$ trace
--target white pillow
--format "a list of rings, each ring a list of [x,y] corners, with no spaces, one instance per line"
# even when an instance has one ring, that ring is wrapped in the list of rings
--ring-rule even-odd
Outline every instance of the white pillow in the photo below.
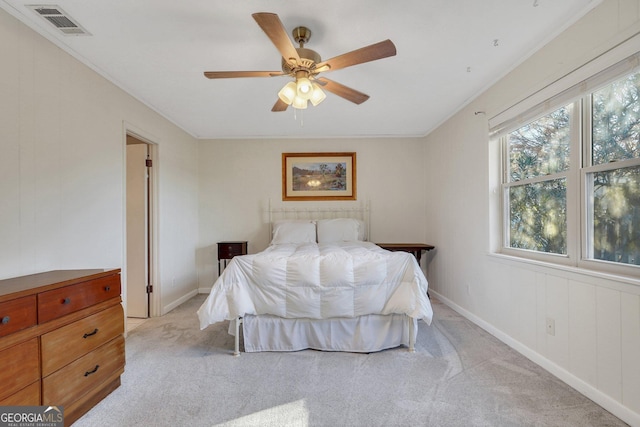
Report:
[[[318,243],[326,243],[348,241],[353,241],[364,240],[365,236],[365,231],[364,222],[356,219],[348,218],[340,218],[336,219],[319,220],[317,223],[317,233]]]
[[[273,223],[273,235],[271,245],[289,243],[303,243],[316,242],[316,226],[315,222],[308,220],[280,220]]]

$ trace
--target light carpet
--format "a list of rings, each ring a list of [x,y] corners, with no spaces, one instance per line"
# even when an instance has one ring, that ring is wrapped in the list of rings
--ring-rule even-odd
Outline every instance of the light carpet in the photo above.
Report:
[[[433,300],[434,320],[430,327],[420,321],[415,354],[403,347],[370,354],[323,352],[310,350],[288,353],[244,353],[238,357],[232,357],[234,338],[227,333],[228,322],[221,322],[200,332],[196,311],[207,296],[198,295],[163,317],[150,319],[129,333],[126,342],[126,366],[121,386],[75,423],[76,427],[95,426],[467,426],[621,426],[626,424],[590,400],[438,301]]]

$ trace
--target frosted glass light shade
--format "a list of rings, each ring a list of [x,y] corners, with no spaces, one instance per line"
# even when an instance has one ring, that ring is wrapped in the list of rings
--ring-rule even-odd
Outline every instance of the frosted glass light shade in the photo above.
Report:
[[[326,94],[322,90],[317,84],[312,84],[313,90],[310,99],[309,99],[313,105],[313,106],[317,106],[320,103],[326,98]]]
[[[307,99],[302,98],[298,96],[296,96],[293,101],[293,102],[292,106],[297,109],[306,109],[307,107]]]
[[[297,92],[297,96],[304,99],[309,100],[313,92],[311,81],[305,77],[301,77],[296,80]]]
[[[296,83],[292,82],[289,82],[282,88],[278,94],[278,96],[282,101],[288,105],[292,104],[296,96],[297,90]]]

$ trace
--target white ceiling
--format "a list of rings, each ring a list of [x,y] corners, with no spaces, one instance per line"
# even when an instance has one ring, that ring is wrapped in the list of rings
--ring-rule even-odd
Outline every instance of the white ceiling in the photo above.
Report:
[[[60,0],[51,3],[59,6],[89,32],[91,36],[65,36],[27,7],[32,1],[0,0],[0,6],[193,136],[199,138],[343,137],[364,136],[421,136],[428,133],[596,5],[601,0],[315,0],[262,0],[244,1],[222,0]],[[311,29],[312,35],[307,47],[316,51],[326,59],[390,38],[397,47],[397,56],[320,74],[369,95],[371,99],[357,106],[329,92],[322,104],[294,114],[293,108],[279,114],[270,111],[277,98],[277,93],[290,77],[250,78],[211,80],[203,77],[203,71],[280,70],[280,54],[250,15],[256,12],[272,12],[278,14],[289,34],[294,27],[304,25]]]

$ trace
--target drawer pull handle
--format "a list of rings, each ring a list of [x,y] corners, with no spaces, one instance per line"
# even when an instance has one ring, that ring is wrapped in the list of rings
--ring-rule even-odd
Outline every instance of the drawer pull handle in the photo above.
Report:
[[[97,372],[99,368],[99,365],[96,365],[94,369],[90,371],[85,372],[84,376],[86,377]]]
[[[8,316],[4,316],[2,319],[2,324],[8,324],[10,320],[10,317]]]
[[[96,329],[92,332],[90,333],[86,333],[83,335],[83,339],[84,337],[86,340],[86,338],[94,335],[98,333],[98,328],[94,328]]]
[[[107,292],[109,292],[111,290],[110,286],[107,286],[103,289]]]
[[[63,304],[65,304],[65,305],[70,303],[71,301],[72,300],[68,297],[66,297],[65,299],[64,297]]]

